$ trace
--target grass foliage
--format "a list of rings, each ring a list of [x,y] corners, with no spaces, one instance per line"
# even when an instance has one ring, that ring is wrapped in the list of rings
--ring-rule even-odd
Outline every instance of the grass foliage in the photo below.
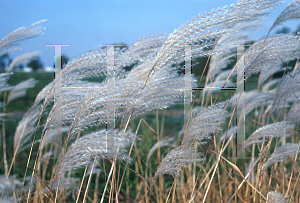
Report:
[[[38,51],[19,56],[0,75],[0,86],[2,105],[0,117],[2,121],[0,148],[3,155],[0,160],[0,202],[233,202],[300,202],[299,180],[300,170],[298,156],[300,149],[299,129],[300,109],[300,69],[298,61],[300,52],[299,36],[292,34],[270,35],[271,31],[287,20],[300,18],[300,0],[294,0],[277,18],[264,39],[257,41],[236,61],[237,48],[228,44],[246,44],[254,41],[247,32],[258,28],[260,20],[273,8],[281,3],[277,0],[239,0],[237,3],[199,15],[169,34],[152,35],[139,40],[129,48],[114,48],[114,75],[109,71],[110,47],[89,52],[70,61],[53,80],[53,74],[39,73],[12,73],[13,67],[38,56]],[[44,28],[40,26],[43,20],[29,26],[20,28],[0,40],[0,55],[15,51],[16,42],[41,35]],[[193,59],[192,78],[189,82],[184,67],[185,46],[191,46]],[[188,82],[199,90],[192,90],[192,112],[183,105],[187,95],[185,86]],[[237,147],[236,133],[243,123],[245,117],[244,145]],[[244,80],[246,90],[239,94],[235,88],[225,90],[221,87],[231,87]],[[244,68],[244,77],[239,77],[237,71]],[[242,101],[244,111],[238,111],[238,105]],[[236,159],[241,153],[245,153],[246,159]],[[61,89],[56,88],[61,83]]]

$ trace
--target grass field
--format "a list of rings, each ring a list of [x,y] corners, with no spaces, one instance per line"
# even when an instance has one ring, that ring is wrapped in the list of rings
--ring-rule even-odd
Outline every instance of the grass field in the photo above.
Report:
[[[300,202],[299,178],[300,174],[299,160],[300,144],[299,134],[300,104],[300,67],[298,62],[300,54],[299,36],[294,33],[279,33],[269,35],[274,28],[287,20],[300,18],[300,0],[294,0],[275,20],[265,38],[254,42],[245,31],[257,29],[257,20],[266,15],[270,9],[278,5],[278,0],[243,0],[231,5],[197,16],[170,34],[153,35],[140,39],[129,48],[119,49],[109,45],[105,48],[91,51],[70,61],[54,78],[54,73],[13,73],[6,67],[6,72],[0,73],[0,98],[2,102],[0,152],[0,202],[102,202],[160,202],[266,202],[273,203]],[[11,52],[17,42],[40,35],[43,28],[36,27],[44,21],[39,22],[16,30],[0,41],[0,55]],[[247,49],[233,46],[229,48],[228,44],[247,45]],[[21,64],[18,57],[11,64]],[[239,86],[236,81],[242,81]]]

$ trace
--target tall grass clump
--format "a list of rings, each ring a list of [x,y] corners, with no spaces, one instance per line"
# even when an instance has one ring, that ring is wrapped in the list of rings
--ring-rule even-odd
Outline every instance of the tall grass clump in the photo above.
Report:
[[[259,28],[262,18],[272,9],[280,4],[280,0],[239,0],[237,3],[202,14],[189,21],[170,34],[153,35],[140,39],[129,48],[114,48],[114,72],[109,71],[110,47],[89,52],[70,61],[53,80],[38,93],[35,100],[19,122],[15,131],[13,149],[6,149],[5,132],[5,122],[2,122],[4,159],[0,179],[1,201],[42,202],[231,202],[300,202],[300,191],[298,185],[300,171],[298,159],[299,150],[300,74],[298,61],[300,52],[299,36],[293,33],[272,35],[272,30],[287,20],[300,18],[300,0],[294,0],[277,18],[264,38],[255,42],[247,32]],[[29,58],[36,57],[38,53],[34,52],[18,57],[0,76],[0,91],[9,93],[3,97],[3,113],[0,118],[7,116],[5,110],[11,101],[23,96],[27,88],[32,88],[36,82],[33,78],[12,87],[6,84],[13,66]],[[203,74],[199,76],[192,75],[190,82],[191,87],[200,87],[192,92],[192,101],[186,101],[186,85],[189,75],[180,73],[186,54],[186,46],[191,46],[193,59],[205,58],[207,62],[202,66]],[[16,42],[36,36],[42,29],[34,27],[40,23],[27,27],[18,29],[0,41],[0,54],[7,53]],[[220,87],[230,87],[235,86],[241,81],[252,87],[250,91],[237,92],[237,87],[225,90]],[[244,123],[244,146],[237,146],[237,130]],[[237,60],[237,48],[228,44],[245,45],[254,41]],[[14,174],[15,169],[20,166],[17,159],[26,154],[22,174]],[[184,102],[191,102],[191,110],[182,108]],[[244,103],[243,111],[237,111],[238,103]],[[241,69],[245,70],[242,77],[236,72]],[[244,152],[246,159],[236,158]],[[61,89],[57,91],[57,83],[61,83]],[[201,64],[193,65],[193,69],[199,68]],[[274,78],[279,71],[281,78]]]

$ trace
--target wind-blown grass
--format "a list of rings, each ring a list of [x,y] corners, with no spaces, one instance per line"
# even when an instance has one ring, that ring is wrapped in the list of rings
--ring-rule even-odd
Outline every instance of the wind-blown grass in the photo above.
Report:
[[[14,180],[13,170],[18,164],[15,159],[27,152],[23,186],[24,190],[7,193],[3,190],[2,200],[12,199],[33,202],[58,201],[83,202],[110,201],[123,202],[121,195],[130,202],[136,201],[143,202],[194,202],[226,202],[234,198],[238,201],[253,201],[286,202],[289,197],[291,201],[298,202],[300,195],[297,187],[300,170],[297,159],[299,148],[299,103],[300,83],[298,58],[300,53],[299,37],[293,34],[279,34],[267,37],[254,43],[233,66],[236,48],[228,48],[227,43],[238,43],[245,44],[252,40],[245,31],[258,28],[257,23],[273,8],[281,3],[276,0],[240,0],[235,4],[202,14],[189,21],[170,34],[154,35],[140,39],[129,48],[115,48],[114,92],[111,98],[107,86],[111,79],[106,67],[109,56],[106,49],[94,50],[78,57],[69,62],[55,79],[41,90],[37,95],[33,105],[21,119],[15,132],[13,156],[9,156],[10,163],[4,158],[6,179],[3,187],[20,185],[20,181]],[[169,107],[181,108],[184,100],[185,77],[177,72],[184,60],[185,46],[192,46],[192,57],[208,56],[210,60],[206,65],[207,73],[203,94],[193,92],[191,118],[181,131],[174,134],[167,128]],[[10,91],[4,103],[5,107],[25,93],[26,88],[32,88],[36,82],[32,78],[11,88],[7,83],[10,73],[1,73],[0,78],[0,91]],[[39,35],[42,29],[36,27],[40,22],[31,26],[17,30],[0,42],[0,53],[6,53],[18,41]],[[258,77],[257,89],[239,95],[235,92],[230,92],[230,98],[221,98],[222,90],[208,91],[208,87],[234,86],[238,80],[245,79],[245,86],[252,77]],[[299,18],[299,1],[295,0],[279,15],[269,31],[287,20]],[[246,117],[245,130],[246,139],[244,149],[238,149],[235,139],[239,118]],[[57,160],[53,157],[58,138],[62,141],[61,157]],[[61,134],[55,133],[58,127],[55,121],[57,112],[61,112]],[[244,150],[246,156],[251,156],[251,160],[231,160]],[[108,124],[108,112],[114,112],[114,132]],[[241,115],[237,115],[237,104],[240,100],[246,102]],[[235,78],[237,69],[245,67],[245,78]],[[61,80],[60,100],[56,99],[55,84]],[[105,79],[100,82],[90,82],[85,79],[97,76]],[[282,70],[286,71],[281,79],[272,78],[275,73]],[[296,61],[296,66],[282,68],[283,64],[292,60]],[[190,84],[195,87],[202,82],[193,79]],[[296,157],[290,167],[289,157]],[[156,118],[148,117],[156,111]],[[12,64],[18,64],[20,57]],[[178,129],[183,126],[171,126]],[[278,193],[276,189],[285,191]],[[158,114],[163,110],[163,115]]]

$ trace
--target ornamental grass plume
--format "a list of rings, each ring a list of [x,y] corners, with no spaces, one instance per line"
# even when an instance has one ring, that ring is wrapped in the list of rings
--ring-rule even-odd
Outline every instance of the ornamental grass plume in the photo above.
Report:
[[[282,196],[284,195],[280,193],[275,190],[276,191],[272,191],[268,192],[268,193],[267,197],[269,202],[272,203],[284,203],[288,202],[288,198],[286,196]]]
[[[295,0],[287,6],[281,13],[277,18],[273,24],[270,29],[270,31],[285,21],[292,19],[299,19],[300,17],[300,2],[299,0]]]
[[[298,100],[300,99],[296,100],[290,109],[286,118],[285,119],[285,120],[290,121],[295,121],[293,122],[299,121],[300,117],[300,100]]]
[[[13,87],[8,95],[7,101],[7,105],[8,104],[12,101],[18,98],[25,96],[26,94],[27,89],[29,89],[35,87],[35,86],[38,81],[33,78],[30,78],[26,80],[22,82],[21,82]]]
[[[100,130],[90,134],[81,137],[74,142],[68,149],[66,153],[60,161],[54,179],[53,183],[66,172],[72,169],[79,168],[87,165],[88,164],[93,162],[93,158],[98,157],[104,159],[112,159],[115,157],[119,159],[124,159],[130,162],[130,157],[127,156],[126,152],[126,147],[136,140],[137,138],[135,134],[129,131],[127,131],[124,136],[122,131],[114,130],[114,143],[108,143],[106,139],[106,129]]]
[[[196,113],[195,117],[192,120],[184,136],[183,141],[184,144],[187,145],[195,140],[199,142],[203,142],[205,139],[210,138],[210,134],[216,131],[221,130],[221,124],[224,122],[226,113],[225,108],[225,106],[227,102],[222,102],[213,105],[204,109],[203,109]]]
[[[257,20],[252,22],[244,23],[240,23],[236,24],[233,28],[235,32],[229,33],[221,36],[217,41],[215,45],[214,50],[220,50],[220,53],[215,54],[211,56],[211,60],[209,64],[209,73],[208,73],[211,78],[209,78],[213,81],[218,81],[218,78],[215,78],[217,75],[224,74],[225,70],[227,67],[233,60],[232,58],[236,56],[236,51],[237,47],[232,45],[243,44],[245,44],[253,39],[249,38],[249,34],[242,32],[245,31],[252,30],[258,28],[258,24]],[[233,71],[228,69],[229,73]]]
[[[290,157],[295,156],[300,152],[299,147],[300,145],[296,143],[288,143],[284,145],[283,145],[276,149],[276,151],[272,154],[264,165],[263,164],[262,170],[264,170],[269,166],[277,162],[281,162],[285,161]]]
[[[287,124],[289,124],[289,122],[285,121],[281,121],[283,122],[278,122],[271,124],[266,125],[258,129],[245,141],[244,146],[245,147],[246,147],[252,144],[262,143],[265,141],[261,139],[263,138],[276,137],[282,137],[285,135],[287,128],[288,127],[293,127]]]
[[[283,62],[287,62],[287,61],[295,59],[299,55],[300,47],[298,42],[300,38],[291,34],[281,34],[277,35],[267,38],[268,39],[263,39],[255,43],[246,51],[245,55],[241,58],[237,64],[237,68],[242,68],[245,64],[245,77],[247,78],[256,73],[263,71],[267,71],[275,66],[277,66]]]
[[[37,52],[31,52],[20,55],[13,59],[9,66],[5,68],[5,71],[8,72],[13,71],[13,69],[14,67],[22,64],[26,64],[30,62],[31,60],[36,59],[40,56],[40,52],[36,51]]]
[[[224,109],[227,102],[221,102],[196,112],[195,118],[193,118],[184,136],[181,146],[177,147],[169,152],[162,161],[159,165],[155,177],[156,177],[162,174],[170,174],[175,176],[179,176],[182,171],[182,167],[187,167],[189,163],[191,163],[204,160],[201,157],[201,153],[196,153],[191,143],[195,141],[202,143],[204,143],[206,138],[207,139],[211,137],[209,135],[215,131],[220,130],[221,125],[224,120],[226,112]]]
[[[175,176],[179,176],[181,171],[182,172],[183,172],[182,167],[188,167],[188,164],[204,160],[201,158],[200,153],[196,153],[193,148],[189,148],[188,146],[179,146],[179,147],[172,149],[162,160],[162,161],[159,166],[156,173],[155,172],[155,177],[156,177],[162,174],[169,174]]]
[[[0,56],[5,54],[19,50],[21,49],[10,49],[11,47],[19,45],[17,43],[24,40],[39,36],[43,34],[42,31],[46,29],[44,28],[39,25],[47,20],[41,20],[29,26],[21,27],[12,32],[3,38],[2,39],[0,42]]]
[[[281,106],[286,103],[296,101],[300,96],[300,69],[296,69],[284,76],[281,81],[278,85],[276,91],[276,99],[275,97],[273,106],[274,110],[278,110],[280,107]]]

